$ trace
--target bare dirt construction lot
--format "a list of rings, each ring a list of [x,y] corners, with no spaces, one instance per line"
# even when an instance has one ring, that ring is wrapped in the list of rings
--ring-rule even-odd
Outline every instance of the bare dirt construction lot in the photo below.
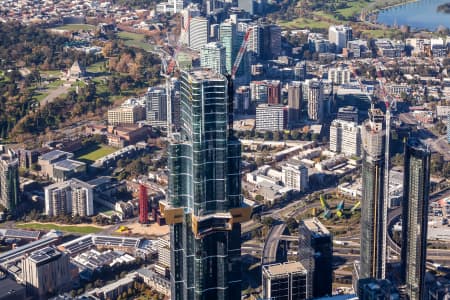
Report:
[[[133,224],[128,224],[127,227],[131,230],[131,234],[133,235],[137,235],[154,236],[158,237],[166,235],[169,233],[169,227],[168,225],[160,226],[156,223],[151,224],[147,225],[143,225],[139,223],[131,223]]]

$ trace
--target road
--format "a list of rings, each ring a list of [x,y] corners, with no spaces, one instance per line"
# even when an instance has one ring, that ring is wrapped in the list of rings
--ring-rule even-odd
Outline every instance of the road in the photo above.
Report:
[[[272,227],[266,239],[263,250],[262,265],[273,263],[277,263],[277,254],[279,242],[286,227],[285,222],[276,225]],[[297,207],[300,203],[305,201],[304,197],[292,202],[280,208],[272,208],[267,211],[262,215],[267,215],[275,219],[279,222],[282,220],[282,216],[284,211],[291,211],[285,215],[287,217],[293,217],[296,215],[301,214],[308,210],[310,210],[315,207],[320,207],[320,203],[313,203],[308,205]],[[326,193],[330,192],[335,189],[334,187],[332,188],[327,188],[316,192],[322,193]]]
[[[283,223],[276,225],[272,227],[269,233],[263,248],[262,265],[272,264],[277,262],[277,252],[280,239],[280,237],[283,233],[287,226]]]
[[[300,204],[305,202],[305,197],[296,200],[282,207],[278,208],[272,208],[262,213],[262,216],[268,215],[275,219],[281,220],[283,215],[284,211],[291,211],[285,215],[287,217],[293,217],[313,208],[316,207],[316,208],[321,206],[319,202],[317,202],[303,206],[298,207]],[[328,188],[316,191],[314,192],[321,194],[325,194],[330,192],[336,189],[336,187],[331,187],[333,188]]]
[[[392,254],[399,256],[401,249],[399,245],[392,239],[392,228],[394,224],[398,221],[401,216],[402,211],[400,207],[388,211],[388,218],[387,222],[388,228],[388,237],[387,242]],[[430,196],[429,202],[434,202],[446,197],[450,196],[450,190],[446,189],[435,193]],[[448,256],[450,253],[448,250],[438,249],[437,250],[433,249],[429,249],[427,252],[427,257],[436,256]]]

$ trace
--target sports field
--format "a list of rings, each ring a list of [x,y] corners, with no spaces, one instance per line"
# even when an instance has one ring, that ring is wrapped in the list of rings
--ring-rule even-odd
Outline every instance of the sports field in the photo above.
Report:
[[[100,144],[102,145],[93,145],[85,149],[83,149],[77,153],[77,157],[76,158],[80,160],[88,163],[96,161],[96,160],[114,152],[118,150],[117,149],[106,145]]]

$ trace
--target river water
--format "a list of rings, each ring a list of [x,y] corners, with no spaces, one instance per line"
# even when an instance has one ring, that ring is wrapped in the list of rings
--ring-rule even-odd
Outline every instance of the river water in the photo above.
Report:
[[[378,22],[388,25],[408,25],[412,28],[417,29],[422,29],[435,30],[440,26],[444,26],[450,29],[450,14],[440,13],[437,12],[437,7],[442,4],[446,3],[450,3],[450,0],[419,0],[419,1],[407,3],[403,5],[392,7],[379,12],[378,17]]]

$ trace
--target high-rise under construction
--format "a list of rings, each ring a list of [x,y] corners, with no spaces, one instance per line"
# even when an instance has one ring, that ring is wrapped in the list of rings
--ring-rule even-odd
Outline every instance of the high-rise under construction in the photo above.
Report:
[[[385,279],[386,254],[386,214],[387,206],[384,197],[385,145],[385,139],[386,135],[384,123],[384,113],[379,109],[373,108],[369,110],[369,119],[364,122],[362,128],[363,159],[362,166],[362,190],[361,213],[361,231],[360,274],[359,278],[366,278]]]

